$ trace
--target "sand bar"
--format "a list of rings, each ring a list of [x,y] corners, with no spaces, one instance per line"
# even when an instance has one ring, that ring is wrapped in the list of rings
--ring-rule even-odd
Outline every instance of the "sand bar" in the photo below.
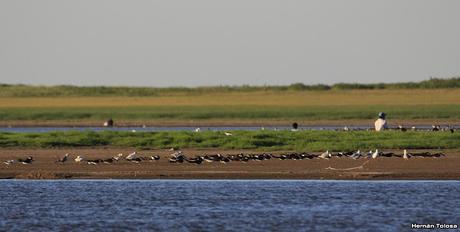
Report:
[[[108,179],[112,178],[121,179],[342,179],[346,180],[351,179],[363,180],[372,179],[380,180],[409,179],[460,180],[460,152],[456,150],[449,150],[443,151],[447,157],[439,158],[412,158],[408,160],[394,157],[390,158],[381,157],[376,159],[368,159],[334,158],[327,160],[320,159],[290,160],[278,160],[274,159],[262,161],[236,162],[230,162],[225,164],[218,162],[209,163],[205,162],[201,165],[185,163],[179,164],[168,162],[169,155],[173,152],[166,150],[149,150],[137,151],[146,156],[160,155],[161,159],[157,161],[144,161],[138,164],[123,160],[113,164],[107,164],[89,165],[85,163],[74,163],[73,158],[77,155],[82,155],[87,159],[108,158],[119,153],[127,154],[135,150],[131,148],[99,148],[28,149],[0,149],[0,178],[45,179]],[[208,150],[184,149],[183,152],[188,156],[193,156],[199,154],[214,154],[261,153],[248,150]],[[23,158],[31,154],[35,160],[32,164],[26,165],[17,163],[10,165],[3,164],[4,160]],[[66,153],[70,153],[70,160],[64,164],[58,164],[54,162]]]

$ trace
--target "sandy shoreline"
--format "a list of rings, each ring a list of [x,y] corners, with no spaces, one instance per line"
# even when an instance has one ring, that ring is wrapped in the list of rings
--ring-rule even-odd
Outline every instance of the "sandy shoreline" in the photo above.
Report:
[[[0,179],[14,178],[25,179],[163,179],[321,179],[366,180],[371,179],[380,180],[409,179],[460,180],[460,152],[456,150],[443,151],[447,157],[439,158],[413,158],[406,160],[399,158],[389,158],[381,157],[374,160],[370,159],[333,158],[329,160],[315,159],[307,160],[274,160],[220,163],[219,162],[205,163],[200,165],[185,163],[181,164],[171,163],[167,160],[171,151],[165,150],[150,150],[140,151],[144,156],[158,155],[162,158],[158,161],[144,161],[138,164],[132,163],[125,160],[112,164],[89,165],[85,163],[74,163],[73,158],[77,155],[84,155],[86,159],[109,158],[118,153],[127,154],[135,150],[128,148],[71,148],[67,149],[0,149]],[[184,153],[190,156],[201,154],[216,154],[261,153],[245,150],[200,150],[184,149]],[[23,158],[31,154],[35,160],[31,165],[15,164],[9,165],[3,164],[4,160]],[[58,164],[54,162],[65,153],[70,153],[72,159],[64,164]]]

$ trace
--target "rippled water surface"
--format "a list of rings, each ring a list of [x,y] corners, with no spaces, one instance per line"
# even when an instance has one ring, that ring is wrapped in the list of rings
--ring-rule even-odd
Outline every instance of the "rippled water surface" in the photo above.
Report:
[[[155,131],[195,131],[196,127],[0,127],[0,132],[42,132],[65,131],[136,131],[140,132]],[[291,127],[285,126],[280,126],[276,127],[272,126],[268,127],[244,126],[231,126],[229,127],[200,127],[200,131],[230,131],[241,130],[245,131],[270,130],[291,130]],[[340,130],[344,128],[343,126],[310,126],[306,127],[299,127],[300,130]],[[369,126],[355,126],[353,127],[349,127],[349,129],[358,130],[364,130],[369,128]]]
[[[160,131],[195,131],[196,127],[168,126],[164,127],[0,127],[0,132],[44,132],[67,131],[132,131],[137,132]],[[232,131],[239,130],[246,131],[269,130],[290,130],[293,128],[289,126],[269,126],[265,127],[255,126],[215,126],[213,127],[200,127],[200,131]],[[345,126],[327,125],[319,125],[317,126],[302,126],[297,129],[301,130],[343,130]],[[364,130],[373,129],[372,123],[368,125],[346,126],[351,130]],[[427,125],[418,125],[416,130],[431,130],[431,126]],[[454,128],[459,128],[459,125],[450,125]]]
[[[409,231],[411,223],[460,223],[460,182],[454,181],[283,181],[196,180],[172,180],[68,181],[32,181],[4,180],[0,183],[0,230],[33,231],[46,231],[50,230],[65,231],[121,231],[125,230],[160,231],[301,231]]]

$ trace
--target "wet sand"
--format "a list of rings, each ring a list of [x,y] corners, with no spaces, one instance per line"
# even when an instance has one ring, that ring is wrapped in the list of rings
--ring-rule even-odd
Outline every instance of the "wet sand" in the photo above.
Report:
[[[68,149],[0,149],[0,178],[39,179],[64,179],[69,178],[80,179],[213,179],[362,179],[390,180],[395,179],[413,179],[460,180],[460,151],[456,150],[443,151],[447,157],[437,158],[412,158],[408,160],[394,157],[390,158],[380,157],[376,159],[362,159],[354,160],[350,158],[334,158],[327,160],[320,159],[290,160],[280,160],[274,159],[262,161],[236,162],[230,162],[225,164],[218,162],[209,163],[205,162],[201,165],[185,163],[171,163],[167,160],[172,152],[168,150],[151,150],[137,151],[142,155],[146,156],[155,155],[161,155],[160,161],[144,161],[138,164],[123,160],[113,164],[106,164],[90,165],[86,163],[76,163],[72,160],[78,155],[82,155],[87,159],[109,158],[119,153],[127,154],[135,150],[128,148],[89,148],[79,149],[72,148]],[[247,150],[204,150],[186,149],[182,151],[189,157],[199,154],[214,154],[261,153]],[[3,164],[4,160],[23,158],[31,154],[35,160],[32,164],[25,165],[18,163],[10,165]],[[70,160],[64,164],[58,164],[54,162],[66,153],[70,153]]]

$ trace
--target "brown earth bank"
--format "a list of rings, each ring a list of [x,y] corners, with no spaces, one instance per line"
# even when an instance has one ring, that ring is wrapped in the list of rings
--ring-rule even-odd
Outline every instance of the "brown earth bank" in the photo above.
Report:
[[[301,126],[367,126],[372,127],[375,119],[362,119],[340,120],[309,120],[281,119],[277,120],[269,119],[262,119],[252,120],[237,119],[233,120],[115,120],[115,126],[122,127],[139,127],[143,126],[152,127],[167,127],[171,126],[182,127],[197,127],[216,126],[220,127],[231,126],[287,126],[291,126],[293,122],[297,122]],[[9,121],[0,121],[0,127],[98,127],[103,125],[103,121],[99,120],[21,120],[13,120]],[[393,119],[389,122],[391,127],[395,127],[399,125],[410,126],[452,125],[460,125],[460,120],[456,119],[411,119],[407,120],[403,119]]]
[[[109,164],[90,165],[85,162],[77,163],[73,160],[78,154],[88,159],[100,159],[109,158],[119,153],[128,154],[136,150],[131,148],[99,148],[21,149],[0,149],[0,178],[5,179],[139,179],[318,179],[375,180],[411,179],[430,180],[460,180],[460,150],[444,150],[445,157],[437,158],[411,158],[407,160],[395,157],[371,159],[363,158],[355,160],[348,158],[333,158],[328,160],[320,159],[288,160],[273,159],[261,161],[237,162],[222,163],[218,162],[197,164],[183,163],[170,163],[168,159],[173,151],[165,150],[144,150],[138,151],[139,155],[144,156],[158,155],[162,158],[157,161],[143,161],[139,163],[134,163],[124,160]],[[184,154],[189,157],[206,154],[236,154],[241,153],[250,154],[261,153],[248,150],[207,150],[183,149]],[[8,165],[2,162],[12,159],[24,158],[30,155],[36,160],[30,164],[15,163]],[[63,164],[54,162],[66,153],[70,153],[69,160]],[[441,152],[438,150],[432,150],[429,152]],[[398,154],[403,151],[392,151]],[[275,153],[285,153],[280,151]]]

